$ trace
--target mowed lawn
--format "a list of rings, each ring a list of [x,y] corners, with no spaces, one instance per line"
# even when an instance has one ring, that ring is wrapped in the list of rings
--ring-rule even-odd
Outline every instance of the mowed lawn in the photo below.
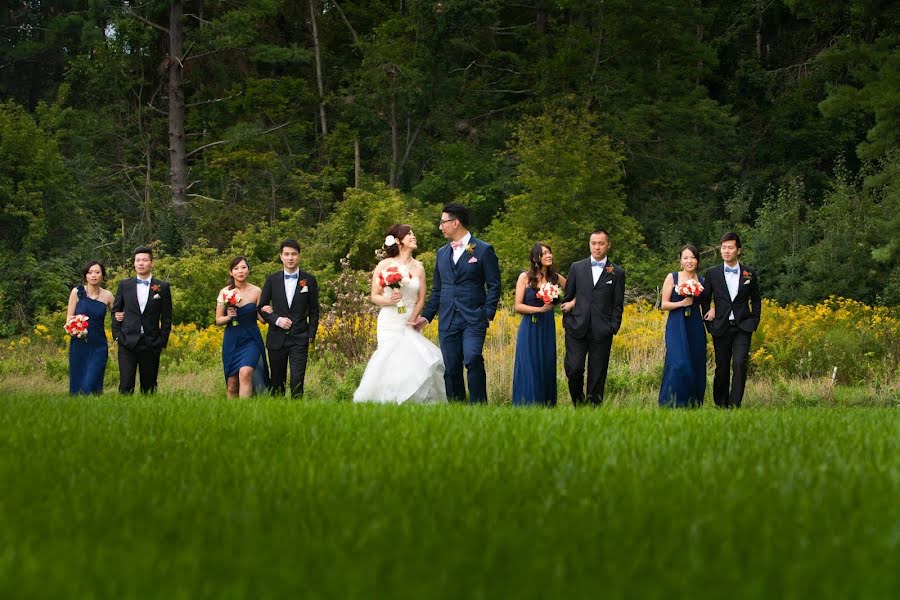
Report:
[[[518,410],[507,407],[394,407],[264,400],[234,401],[208,397],[159,394],[155,397],[69,399],[64,396],[0,396],[0,598],[155,598],[506,598],[539,597],[900,598],[900,469],[897,409],[784,409],[667,411],[642,409]]]

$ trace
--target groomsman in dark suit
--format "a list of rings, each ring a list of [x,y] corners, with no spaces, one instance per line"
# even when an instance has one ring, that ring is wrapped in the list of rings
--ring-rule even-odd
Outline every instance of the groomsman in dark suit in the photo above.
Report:
[[[118,361],[120,373],[119,393],[133,394],[135,386],[136,372],[140,370],[140,388],[142,393],[152,393],[156,391],[161,352],[167,345],[171,330],[172,316],[172,298],[169,284],[152,276],[153,257],[151,248],[143,246],[135,249],[132,256],[137,277],[120,280],[113,305],[111,324],[112,335],[118,346]]]
[[[264,283],[259,302],[261,316],[269,325],[266,341],[271,372],[271,392],[279,397],[284,395],[288,364],[290,364],[290,384],[291,396],[295,398],[303,395],[304,381],[310,345],[315,339],[319,318],[318,286],[314,276],[299,269],[300,247],[297,241],[289,239],[281,242],[280,257],[284,269],[270,275]]]
[[[607,254],[611,245],[608,232],[599,228],[591,234],[589,241],[590,257],[572,264],[569,270],[564,300],[561,305],[566,349],[564,365],[573,404],[577,406],[585,402],[584,379],[585,363],[587,359],[587,398],[596,407],[603,400],[613,337],[620,329],[624,307],[625,273],[624,269],[608,260]]]
[[[738,260],[742,249],[740,236],[733,232],[726,232],[721,239],[720,250],[724,263],[710,268],[705,275],[706,288],[701,297],[701,304],[707,329],[712,334],[715,357],[715,371],[713,387],[713,397],[717,407],[736,408],[740,407],[744,393],[752,334],[758,328],[761,312],[761,295],[756,271]],[[712,300],[714,308],[709,308]],[[732,382],[729,391],[729,378]]]

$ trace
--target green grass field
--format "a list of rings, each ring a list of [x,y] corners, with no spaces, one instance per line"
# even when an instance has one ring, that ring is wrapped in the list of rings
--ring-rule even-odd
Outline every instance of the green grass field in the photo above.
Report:
[[[154,598],[357,597],[459,598],[540,597],[887,598],[900,596],[900,462],[897,457],[900,422],[896,409],[836,408],[668,411],[652,409],[518,410],[506,407],[394,407],[266,400],[232,401],[203,396],[161,394],[155,397],[70,399],[62,395],[0,396],[0,598]]]

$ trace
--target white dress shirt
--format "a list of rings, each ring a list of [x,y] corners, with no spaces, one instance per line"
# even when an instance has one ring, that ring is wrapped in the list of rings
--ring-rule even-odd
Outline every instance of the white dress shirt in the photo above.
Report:
[[[152,280],[152,275],[145,280],[142,280],[139,276],[136,280],[143,281],[147,281],[148,285],[136,284],[136,291],[141,313],[143,314],[146,308],[150,294],[150,283]],[[141,334],[144,334],[143,326],[141,326]]]
[[[299,275],[299,269],[291,273],[284,271],[284,275],[292,275],[297,274],[298,278],[284,279],[284,285],[287,301],[288,307],[291,307],[293,298],[298,284]]]
[[[592,264],[591,269],[593,281],[593,284],[596,285],[607,263],[607,259],[604,258],[599,261],[601,264],[600,266],[596,266]],[[594,260],[591,256],[590,260],[593,262]]]
[[[147,281],[149,285],[136,284],[136,288],[137,296],[141,313],[145,311],[148,302],[150,291],[150,287],[149,283],[152,279],[152,275],[149,279],[143,280],[138,276],[137,281]]]
[[[460,245],[456,248],[452,248],[452,257],[454,264],[456,264],[465,251],[465,248],[469,243],[472,237],[471,233],[467,233],[460,241]]]
[[[738,293],[740,282],[740,266],[738,262],[736,266],[738,273],[734,273],[725,271],[724,273],[726,282],[731,300],[734,301]],[[729,316],[730,321],[735,319],[733,311],[732,311]],[[730,268],[728,264],[724,263],[726,268]]]

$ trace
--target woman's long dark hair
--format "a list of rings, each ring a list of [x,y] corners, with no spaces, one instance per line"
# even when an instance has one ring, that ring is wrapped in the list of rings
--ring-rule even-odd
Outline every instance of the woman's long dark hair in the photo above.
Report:
[[[249,262],[245,256],[236,256],[231,262],[229,268],[229,273],[242,261],[246,263],[248,268],[248,274],[250,270]],[[235,281],[233,276],[230,276],[229,279],[228,289],[235,289]]]
[[[528,272],[528,286],[537,289],[541,268],[541,260],[544,248],[551,252],[551,248],[545,244],[538,243],[533,246],[530,256],[530,266]],[[555,284],[559,284],[559,275],[554,265],[550,264],[547,268],[546,278],[548,282]]]

